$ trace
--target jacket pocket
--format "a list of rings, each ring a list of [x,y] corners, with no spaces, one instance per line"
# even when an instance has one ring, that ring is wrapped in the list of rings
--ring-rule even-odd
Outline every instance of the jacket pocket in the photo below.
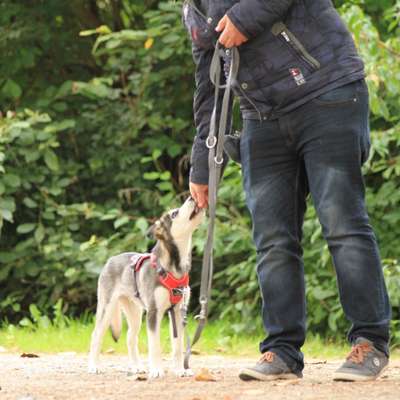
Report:
[[[303,62],[311,71],[315,71],[321,68],[320,62],[313,57],[306,49],[303,45],[291,31],[287,27],[283,22],[276,22],[271,29],[272,34],[280,40],[293,52],[295,56]]]
[[[206,14],[202,12],[193,0],[186,0],[183,4],[183,22],[190,35],[192,42],[197,46],[204,49],[209,49],[213,48],[216,40],[216,35],[212,25],[213,20],[211,18],[207,18]]]

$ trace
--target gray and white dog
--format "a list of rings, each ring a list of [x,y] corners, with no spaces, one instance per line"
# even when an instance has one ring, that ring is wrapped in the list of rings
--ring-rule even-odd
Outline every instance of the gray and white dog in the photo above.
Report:
[[[159,219],[155,223],[150,230],[157,242],[152,251],[152,259],[147,259],[135,274],[132,267],[132,258],[138,253],[125,253],[109,258],[99,277],[98,284],[96,322],[91,341],[88,370],[92,373],[98,373],[98,361],[102,340],[107,328],[111,326],[111,330],[114,340],[118,340],[121,332],[122,321],[121,310],[125,316],[128,324],[127,343],[131,372],[136,373],[146,372],[140,360],[138,348],[138,336],[141,325],[143,309],[147,312],[146,318],[147,324],[149,364],[149,378],[157,378],[163,376],[160,336],[160,324],[165,313],[171,306],[170,291],[160,283],[159,272],[151,263],[154,257],[159,265],[167,272],[178,279],[182,277],[190,271],[191,263],[192,234],[202,221],[204,217],[204,211],[199,209],[193,199],[189,197],[180,208],[167,212]],[[180,308],[189,301],[190,291],[188,287],[182,299],[172,310],[175,316],[176,324],[176,339],[173,334],[173,324],[170,320],[171,330],[171,338],[173,353],[174,371],[177,376],[192,376],[192,371],[184,368],[183,352],[184,342],[184,336]]]

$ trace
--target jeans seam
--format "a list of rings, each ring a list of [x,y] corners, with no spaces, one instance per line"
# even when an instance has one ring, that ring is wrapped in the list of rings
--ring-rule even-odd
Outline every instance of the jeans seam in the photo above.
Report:
[[[301,164],[300,159],[297,163],[296,177],[295,182],[295,187],[294,206],[294,210],[295,226],[295,230],[296,238],[299,239],[299,235],[298,218],[298,205],[299,201],[298,196],[299,183],[300,169]]]

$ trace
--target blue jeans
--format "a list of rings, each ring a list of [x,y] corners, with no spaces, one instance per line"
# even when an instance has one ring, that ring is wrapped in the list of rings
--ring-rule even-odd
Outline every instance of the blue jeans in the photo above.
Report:
[[[301,240],[303,220],[306,208],[306,197],[310,193],[330,251],[336,271],[340,298],[346,316],[352,324],[348,337],[350,342],[361,336],[373,341],[376,347],[388,355],[389,325],[391,314],[389,301],[383,276],[378,247],[374,233],[369,223],[364,197],[364,184],[361,167],[368,156],[370,146],[368,92],[365,81],[361,80],[330,91],[276,120],[269,121],[245,120],[241,146],[243,181],[247,204],[253,220],[253,237],[257,252],[257,273],[263,301],[262,316],[268,336],[260,345],[261,352],[273,351],[282,357],[293,371],[298,371],[304,368],[303,356],[300,349],[304,343],[306,326],[306,309],[304,275]]]

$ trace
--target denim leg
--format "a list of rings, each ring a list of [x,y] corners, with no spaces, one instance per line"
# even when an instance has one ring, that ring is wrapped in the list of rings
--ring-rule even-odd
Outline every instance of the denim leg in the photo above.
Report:
[[[264,326],[269,336],[260,344],[260,352],[273,351],[282,357],[292,370],[298,371],[304,368],[303,357],[300,349],[305,339],[305,303],[304,270],[302,258],[302,250],[300,245],[303,219],[306,206],[305,198],[307,193],[304,165],[300,162],[290,144],[283,134],[279,122],[275,121],[264,122],[245,120],[241,146],[243,181],[247,203],[253,222],[253,237],[257,252],[257,273],[263,301],[262,314]]]
[[[369,148],[368,109],[368,95],[365,89],[354,91],[353,102],[332,104],[316,101],[306,107],[298,117],[302,119],[302,149],[311,193],[335,267],[341,302],[345,313],[352,324],[348,337],[351,343],[360,336],[370,339],[381,350],[388,354],[390,307],[382,270],[377,242],[367,214],[364,196],[364,184],[361,167]]]

